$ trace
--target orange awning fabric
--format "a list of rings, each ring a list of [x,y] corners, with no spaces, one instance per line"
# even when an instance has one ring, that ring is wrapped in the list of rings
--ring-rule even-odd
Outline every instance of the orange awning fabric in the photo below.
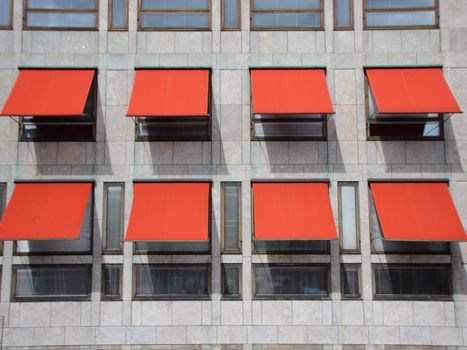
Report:
[[[79,238],[82,225],[92,190],[92,183],[17,183],[7,208],[0,223],[0,240],[41,240],[74,239]]]
[[[446,183],[371,183],[370,186],[383,235],[385,240],[410,241],[459,241],[467,239],[464,228],[458,215]]]
[[[388,68],[384,69],[366,69],[366,73],[377,107],[378,113],[383,114],[451,113],[462,113],[462,112],[451,91],[443,75],[441,68]]]
[[[2,116],[45,116],[49,117],[58,116],[79,116],[83,115],[86,103],[95,73],[95,70],[89,69],[73,69],[69,70],[61,69],[22,69],[18,77],[6,103],[1,113]]]
[[[329,240],[338,238],[330,201],[327,183],[253,183],[254,223],[254,230],[255,238],[259,240]]]
[[[182,117],[205,116],[209,116],[209,83],[210,71],[207,69],[163,69],[151,70],[141,69],[135,71],[134,84],[127,115],[133,117]]]
[[[125,240],[130,241],[207,241],[209,237],[209,205],[210,183],[189,183],[185,182],[173,183],[135,183],[133,203]]]
[[[253,113],[258,114],[329,114],[334,112],[326,80],[324,69],[251,69],[252,105]]]

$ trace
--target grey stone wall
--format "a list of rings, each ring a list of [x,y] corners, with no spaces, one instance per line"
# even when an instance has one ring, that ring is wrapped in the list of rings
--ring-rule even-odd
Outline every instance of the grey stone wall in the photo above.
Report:
[[[362,31],[362,1],[355,1],[355,31],[333,31],[332,0],[325,0],[325,32],[249,32],[249,1],[242,1],[242,31],[220,32],[220,0],[212,0],[212,32],[137,32],[137,1],[130,0],[129,32],[107,32],[107,0],[100,0],[99,32],[22,31],[22,1],[15,0],[13,31],[0,31],[0,109],[4,105],[18,72],[16,67],[98,67],[98,98],[97,143],[18,143],[18,127],[16,121],[0,117],[0,181],[8,183],[8,195],[12,192],[14,179],[96,179],[93,256],[18,257],[13,255],[13,244],[5,241],[2,262],[0,313],[3,317],[2,345],[6,348],[40,346],[74,346],[110,348],[114,345],[158,344],[157,349],[168,349],[174,344],[205,345],[196,348],[215,349],[222,344],[245,344],[245,349],[279,349],[255,344],[318,344],[296,349],[350,349],[346,344],[378,349],[379,344],[467,347],[467,243],[453,243],[451,257],[418,255],[374,255],[370,251],[367,179],[446,178],[463,223],[467,227],[467,121],[465,115],[454,115],[445,125],[446,141],[388,142],[366,141],[363,65],[442,65],[446,77],[461,107],[467,110],[467,0],[440,0],[440,30]],[[212,256],[181,255],[167,256],[133,256],[132,243],[125,242],[123,255],[104,256],[101,251],[103,183],[113,181],[126,182],[125,218],[127,223],[132,201],[132,179],[213,179]],[[359,181],[361,255],[340,255],[338,242],[332,242],[330,255],[251,255],[250,179],[285,179],[330,179],[331,204],[337,216],[337,182],[342,181]],[[132,87],[135,66],[154,67],[212,67],[213,119],[213,142],[134,142],[134,122],[125,116]],[[336,110],[328,125],[329,140],[325,142],[250,142],[250,102],[249,67],[326,66],[329,88]],[[371,262],[436,262],[453,262],[454,301],[372,301]],[[25,303],[10,302],[12,265],[32,263],[61,263],[93,263],[93,299],[88,302],[47,302]],[[131,281],[133,262],[212,262],[212,296],[210,301],[132,301]],[[296,300],[268,301],[252,300],[251,264],[259,262],[330,262],[332,275],[331,299],[327,300]],[[222,181],[242,181],[243,255],[220,255],[220,185]],[[124,267],[123,302],[100,302],[101,263],[122,263]],[[220,262],[243,263],[243,301],[223,301],[220,296]],[[362,300],[350,301],[340,299],[340,262],[362,263]]]

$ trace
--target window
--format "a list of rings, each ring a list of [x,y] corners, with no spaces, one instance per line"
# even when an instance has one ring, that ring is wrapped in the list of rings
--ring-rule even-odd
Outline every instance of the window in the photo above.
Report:
[[[13,0],[0,0],[0,29],[12,29]]]
[[[242,278],[241,273],[242,273],[242,269],[240,264],[222,264],[222,294],[223,298],[234,299],[241,299]]]
[[[306,0],[294,1],[272,0],[252,0],[251,5],[251,26],[252,30],[323,30],[324,26],[323,0]]]
[[[341,264],[341,276],[342,294],[343,298],[361,298],[360,285],[360,265],[356,264]]]
[[[327,297],[329,293],[328,290],[328,265],[254,265],[254,294],[255,298],[273,298],[277,297],[286,298],[300,298]]]
[[[334,30],[353,30],[354,23],[353,0],[334,0]]]
[[[160,118],[149,117],[151,118],[140,117],[135,119],[137,125],[136,132],[136,141],[210,141],[210,118],[200,117],[192,117],[184,118],[180,117]]]
[[[241,252],[241,238],[240,234],[241,230],[241,183],[223,183],[222,186],[222,224],[222,246],[223,252],[234,252],[238,253]]]
[[[329,241],[325,240],[254,240],[253,245],[254,243],[253,251],[256,253],[292,253],[315,254],[329,254]]]
[[[367,29],[380,29],[431,28],[438,28],[439,22],[439,0],[364,0],[364,27]]]
[[[146,242],[142,241],[140,242],[135,242],[135,254],[172,254],[181,253],[186,254],[190,253],[197,254],[206,254],[210,253],[210,241],[202,242]]]
[[[30,299],[35,300],[78,300],[89,299],[91,290],[91,265],[49,265],[47,266],[13,266],[13,286],[14,300],[18,301]]]
[[[209,265],[195,265],[187,264],[185,265],[136,265],[134,269],[135,273],[135,285],[134,296],[138,299],[203,299],[209,298]]]
[[[122,238],[124,223],[124,199],[125,183],[106,183],[104,187],[105,196],[104,200],[105,236],[104,248],[105,252],[114,252],[118,253],[122,251]]]
[[[122,275],[123,265],[117,264],[107,264],[103,265],[102,274],[102,295],[103,299],[108,300],[121,300],[122,294]]]
[[[221,13],[222,17],[221,20],[222,26],[221,24],[222,30],[240,30],[241,24],[241,0],[221,0]]]
[[[128,30],[128,0],[109,0],[109,24],[108,26],[110,31],[124,31]]]
[[[6,184],[4,183],[0,183],[0,220],[1,218],[6,206]]]
[[[319,114],[291,115],[253,114],[252,119],[253,126],[251,131],[253,131],[252,140],[317,140],[326,140],[327,136],[327,116]]]
[[[375,298],[422,298],[426,299],[435,298],[447,298],[451,295],[450,280],[450,270],[448,265],[426,265],[422,266],[412,265],[405,266],[395,265],[373,265],[374,272]]]
[[[22,240],[16,241],[16,253],[20,254],[74,254],[90,254],[92,249],[93,227],[93,196],[91,193],[81,228],[79,239],[42,240]]]
[[[450,254],[450,249],[449,242],[445,242],[433,241],[429,242],[421,241],[396,241],[384,240],[381,229],[371,192],[370,190],[370,196],[369,206],[370,212],[370,227],[372,251],[376,253],[392,253],[397,254],[401,253],[416,254]]]
[[[347,252],[359,252],[359,213],[358,206],[359,208],[358,191],[358,182],[353,183],[339,183],[338,186],[339,212],[339,222],[340,240],[341,250]]]
[[[192,0],[188,1],[182,0],[140,0],[139,7],[139,30],[208,30],[210,27],[210,0]]]
[[[39,29],[50,30],[52,29],[67,30],[71,29],[76,30],[97,30],[98,24],[98,15],[97,0],[25,0],[24,29]]]

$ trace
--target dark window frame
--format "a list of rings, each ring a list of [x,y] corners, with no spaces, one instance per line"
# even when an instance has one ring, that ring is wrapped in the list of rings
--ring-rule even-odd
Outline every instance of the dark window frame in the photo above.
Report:
[[[84,182],[92,182],[92,187],[90,195],[91,197],[91,220],[90,227],[91,231],[90,238],[90,247],[89,251],[65,252],[44,252],[46,251],[38,252],[20,252],[18,248],[17,241],[14,241],[13,248],[13,256],[92,256],[93,252],[94,242],[94,236],[95,232],[94,228],[95,205],[95,183],[91,181],[81,181]],[[64,181],[56,180],[51,181],[47,181],[50,183],[69,182],[81,182],[79,181],[72,181],[68,180]],[[26,182],[37,183],[42,183],[46,181],[22,181],[22,183]]]
[[[252,263],[252,273],[251,277],[252,289],[252,299],[255,300],[330,300],[332,291],[331,276],[331,267],[330,263],[305,263],[301,264],[297,263]],[[281,268],[285,268],[289,267],[293,268],[320,267],[325,267],[326,269],[327,295],[300,294],[281,294],[261,295],[257,295],[256,290],[256,272],[257,268]]]
[[[235,27],[226,27],[225,24],[225,1],[227,0],[221,0],[221,31],[241,31],[241,1],[243,0],[236,0],[237,2],[237,26]]]
[[[384,8],[372,9],[368,8],[367,4],[367,0],[363,0],[363,30],[405,30],[428,29],[439,29],[439,0],[435,0],[435,7],[418,7],[412,8],[408,7],[402,8]],[[430,25],[422,26],[418,25],[408,26],[368,26],[367,21],[366,14],[369,12],[377,12],[379,13],[384,12],[388,13],[397,12],[426,12],[429,11],[435,11],[435,25]]]
[[[207,0],[208,4],[208,10],[142,10],[142,0],[138,0],[138,21],[137,19],[138,26],[137,31],[175,31],[188,32],[195,31],[204,32],[208,32],[212,30],[212,0]],[[208,25],[206,28],[188,27],[146,27],[146,28],[142,26],[142,17],[144,13],[163,14],[177,13],[194,14],[200,13],[208,15]]]
[[[104,263],[103,265],[102,263],[101,278],[101,300],[106,301],[119,301],[123,300],[123,264],[119,263],[116,264],[112,263]],[[113,296],[106,294],[105,286],[107,285],[105,284],[106,278],[106,268],[109,266],[114,266],[119,268],[119,295],[117,296]]]
[[[0,220],[1,220],[6,208],[7,202],[6,204],[7,196],[7,191],[8,187],[6,182],[2,182],[4,183],[0,183],[0,187],[2,188],[2,196],[0,196],[1,209],[0,212]],[[3,249],[4,245],[3,241],[0,241],[0,256],[3,256]],[[0,268],[0,272],[1,272],[1,266]],[[0,273],[0,278],[1,278],[1,274]],[[1,284],[1,279],[0,281]]]
[[[355,206],[356,218],[355,216],[356,224],[356,237],[357,249],[353,250],[345,249],[343,248],[342,239],[339,239],[340,252],[346,254],[360,254],[361,250],[361,225],[360,221],[361,215],[360,206],[359,181],[339,181],[337,185],[338,187],[338,208],[339,234],[340,238],[343,237],[342,206],[342,196],[341,189],[342,185],[347,186],[351,186],[355,188]]]
[[[362,270],[361,263],[341,263],[340,265],[341,287],[341,298],[344,300],[362,300]],[[353,295],[345,294],[345,268],[347,268],[348,267],[356,267],[357,269],[358,287],[358,292],[360,293]]]
[[[450,264],[402,264],[372,263],[371,267],[372,271],[372,280],[373,300],[397,300],[432,301],[451,301],[453,297],[453,291],[452,268]],[[409,294],[393,294],[389,295],[377,294],[376,287],[376,269],[377,267],[387,268],[396,267],[403,268],[418,268],[422,269],[437,268],[441,267],[447,269],[448,287],[448,295],[431,295]]]
[[[337,5],[336,0],[333,0],[333,30],[336,31],[354,31],[355,23],[355,17],[354,0],[349,0],[350,5],[350,15],[349,13],[350,19],[350,24],[351,25],[347,26],[338,25],[336,20],[337,18],[336,14],[337,10]]]
[[[325,4],[324,0],[320,0],[320,10],[254,10],[254,0],[250,0],[250,31],[325,31]],[[254,14],[263,14],[286,13],[320,13],[320,17],[321,27],[254,27]]]
[[[201,300],[211,300],[212,288],[212,281],[211,283],[212,271],[211,264],[207,263],[203,264],[197,263],[172,264],[148,263],[133,263],[132,268],[132,301],[163,300],[182,301]],[[207,276],[206,278],[207,284],[207,295],[178,295],[174,294],[154,295],[147,295],[143,296],[141,295],[137,295],[137,282],[136,278],[137,274],[137,269],[140,267],[158,267],[173,268],[194,267],[205,268]]]
[[[240,263],[222,263],[221,266],[221,298],[225,300],[242,300],[242,295],[243,295],[242,291],[243,287],[242,268],[242,264]],[[238,282],[239,294],[226,294],[225,291],[225,284],[226,280],[225,273],[225,267],[230,268],[237,268],[238,270]]]
[[[123,238],[125,225],[125,182],[105,182],[104,185],[103,211],[103,233],[102,248],[103,254],[123,254]],[[107,235],[108,237],[107,228],[108,204],[108,188],[111,186],[118,186],[122,188],[122,196],[120,205],[121,213],[121,224],[122,232],[120,232],[120,249],[111,249],[107,248]]]
[[[6,0],[10,2],[10,12],[9,17],[10,15],[9,25],[4,25],[6,26],[0,25],[0,30],[13,30],[14,20],[14,0]]]
[[[232,182],[222,182],[221,185],[221,252],[227,254],[242,254],[242,230],[242,182]],[[225,193],[224,189],[225,185],[235,185],[238,189],[238,232],[238,249],[233,249],[225,248],[225,230],[224,226],[225,222],[225,216],[224,211],[225,207]]]
[[[86,102],[85,112],[88,104],[91,104],[89,117],[82,116],[70,117],[40,117],[30,116],[34,119],[31,121],[27,121],[24,116],[19,118],[19,125],[20,123],[18,141],[21,142],[96,142],[97,114],[98,78],[98,72],[96,68],[68,68],[66,69],[81,70],[93,69],[95,73],[89,91],[88,98]],[[89,126],[92,128],[92,135],[89,135],[74,137],[25,137],[24,127],[29,124],[36,125],[42,125],[61,126],[67,129],[73,129],[73,127],[78,125]],[[41,70],[56,70],[61,68],[41,68]],[[32,68],[22,68],[25,69],[34,69]],[[34,118],[38,118],[37,122]]]
[[[96,2],[96,10],[74,9],[68,9],[58,8],[60,9],[34,8],[35,9],[28,8],[28,0],[23,0],[23,30],[30,30],[61,31],[99,31],[99,0],[95,0]],[[28,26],[27,21],[27,15],[31,12],[39,12],[62,13],[87,14],[91,13],[96,15],[96,22],[94,27],[54,27],[32,26]]]
[[[371,87],[365,71],[364,78],[365,104],[365,117],[367,141],[444,141],[445,138],[444,133],[444,114],[438,112],[438,118],[428,117],[424,118],[418,117],[410,117],[410,114],[402,114],[396,117],[383,114],[375,113],[375,117],[373,119],[370,115],[370,94],[372,94]],[[371,135],[371,125],[376,125],[379,123],[386,123],[389,125],[393,125],[402,129],[404,128],[404,124],[417,124],[428,123],[439,122],[439,136],[420,136],[416,135],[414,136],[383,136]],[[385,69],[391,69],[395,67],[385,67]],[[384,120],[380,121],[374,121],[380,118]]]
[[[124,0],[125,2],[125,8],[126,12],[125,19],[125,25],[122,27],[113,27],[113,13],[112,9],[113,1],[115,0],[108,0],[108,31],[117,32],[127,32],[129,29],[129,0]]]
[[[92,292],[92,264],[28,264],[20,265],[14,264],[12,267],[11,284],[11,288],[10,295],[11,301],[16,302],[39,302],[62,301],[90,301]],[[17,270],[21,269],[42,268],[66,268],[68,267],[85,268],[88,270],[88,294],[85,296],[54,296],[40,297],[36,296],[30,297],[17,297],[16,294],[17,274]]]

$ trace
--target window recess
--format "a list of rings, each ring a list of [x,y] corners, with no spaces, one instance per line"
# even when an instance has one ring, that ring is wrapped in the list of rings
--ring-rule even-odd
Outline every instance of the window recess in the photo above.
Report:
[[[236,31],[241,30],[241,0],[221,0],[221,26],[222,30],[227,31]]]
[[[354,24],[354,0],[333,0],[334,8],[334,30],[353,30]]]
[[[439,27],[439,0],[364,0],[363,5],[364,29],[434,29]]]
[[[102,266],[102,300],[121,300],[122,296],[122,286],[123,282],[122,277],[123,269],[123,265],[119,264],[106,264]]]
[[[24,29],[43,30],[97,30],[98,26],[98,0],[24,0]]]
[[[242,299],[242,268],[241,264],[221,264],[222,272],[222,297],[225,299]]]
[[[108,26],[110,31],[128,31],[128,18],[129,0],[109,0],[109,9],[108,13],[109,21],[108,20],[109,25]]]
[[[342,294],[343,298],[348,299],[361,299],[361,292],[360,281],[361,279],[360,274],[361,266],[358,264],[341,264],[341,282]]]
[[[367,136],[369,140],[444,140],[444,121],[453,114],[462,112],[443,76],[441,68],[369,68],[365,69],[366,77]]]
[[[251,26],[252,30],[324,30],[324,0],[307,0],[295,1],[273,0],[251,0]]]

